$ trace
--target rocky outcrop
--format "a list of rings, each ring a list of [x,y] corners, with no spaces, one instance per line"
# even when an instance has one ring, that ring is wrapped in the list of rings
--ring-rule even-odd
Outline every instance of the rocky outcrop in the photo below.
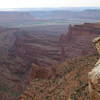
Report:
[[[94,70],[93,68],[91,72],[89,72],[89,90],[90,96],[90,100],[100,100],[100,58],[96,64],[95,63],[95,67]],[[96,38],[92,41],[95,43],[98,53],[100,54],[100,37]]]
[[[89,83],[89,88],[90,96],[90,100],[100,100],[100,65],[96,67],[89,73],[89,80],[90,78]]]

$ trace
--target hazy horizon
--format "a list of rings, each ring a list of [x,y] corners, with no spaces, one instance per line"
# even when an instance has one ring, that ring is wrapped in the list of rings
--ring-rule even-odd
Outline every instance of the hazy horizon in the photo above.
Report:
[[[57,8],[52,7],[48,7],[40,8],[42,7],[38,8],[0,8],[0,11],[46,11],[59,10],[65,10],[74,11],[78,11],[89,10],[87,9],[92,10],[99,10],[100,8],[100,7],[55,7]]]
[[[40,8],[38,9],[47,8],[60,8],[75,7],[100,7],[100,1],[96,0],[91,0],[93,1],[89,0],[83,0],[85,1],[81,0],[4,0],[0,1],[0,9],[5,10],[9,9],[7,10],[15,9],[19,9],[23,8],[21,9],[26,8],[26,9],[29,8],[33,8],[37,9]]]

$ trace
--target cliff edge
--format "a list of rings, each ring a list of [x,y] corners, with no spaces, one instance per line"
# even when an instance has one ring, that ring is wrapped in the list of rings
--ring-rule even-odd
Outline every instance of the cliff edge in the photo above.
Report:
[[[90,100],[100,100],[100,57],[99,59],[95,65],[95,66],[94,70],[93,68],[91,72],[89,72],[89,90],[90,96]],[[100,55],[100,37],[98,37],[93,40],[93,41],[95,44],[97,50]]]

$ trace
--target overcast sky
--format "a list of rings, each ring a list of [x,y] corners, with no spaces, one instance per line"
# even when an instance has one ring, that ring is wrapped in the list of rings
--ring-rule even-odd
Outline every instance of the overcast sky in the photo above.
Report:
[[[40,7],[44,8],[48,8],[47,7],[49,8],[54,7],[52,8],[57,7],[83,7],[81,6],[88,7],[95,6],[96,7],[100,7],[100,0],[0,0],[0,8],[42,8]]]

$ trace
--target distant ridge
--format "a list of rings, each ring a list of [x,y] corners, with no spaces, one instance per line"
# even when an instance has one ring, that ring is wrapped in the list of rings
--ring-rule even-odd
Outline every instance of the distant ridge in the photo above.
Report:
[[[0,9],[0,11],[50,11],[59,10],[63,10],[76,11],[81,11],[89,9],[90,10],[100,10],[100,7],[61,7],[59,8],[6,8]]]

